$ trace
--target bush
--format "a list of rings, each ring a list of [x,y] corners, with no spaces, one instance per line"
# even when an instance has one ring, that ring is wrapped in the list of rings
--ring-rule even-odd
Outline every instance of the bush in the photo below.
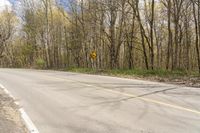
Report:
[[[44,61],[45,60],[40,58],[36,60],[35,65],[36,63],[36,68],[39,69],[44,69],[46,64],[46,62]]]

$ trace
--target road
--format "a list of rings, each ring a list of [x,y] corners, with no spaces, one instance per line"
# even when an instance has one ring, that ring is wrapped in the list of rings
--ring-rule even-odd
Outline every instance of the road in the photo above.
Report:
[[[134,80],[111,77],[90,75],[65,72],[51,71],[23,70],[25,69],[0,69],[0,83],[4,85],[20,103],[38,129],[40,133],[200,133],[200,88],[191,88],[172,85],[146,81]]]

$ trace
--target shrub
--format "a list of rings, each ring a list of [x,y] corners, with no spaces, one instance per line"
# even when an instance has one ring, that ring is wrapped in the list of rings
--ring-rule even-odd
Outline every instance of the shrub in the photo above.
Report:
[[[44,59],[39,58],[35,60],[37,61],[35,62],[37,70],[38,69],[44,69],[46,64],[46,61],[45,63]]]

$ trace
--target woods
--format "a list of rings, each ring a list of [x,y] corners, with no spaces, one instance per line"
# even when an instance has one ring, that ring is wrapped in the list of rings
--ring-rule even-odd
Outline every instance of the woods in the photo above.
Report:
[[[33,0],[21,0],[21,14],[6,10],[0,13],[0,63],[2,67],[37,67],[46,69],[51,68],[56,69],[70,67],[106,69],[129,69],[140,68],[150,70],[160,69],[169,70],[175,70],[200,71],[200,0],[76,0],[66,0],[66,4],[52,0],[42,0],[39,3]],[[94,59],[90,58],[90,54],[95,51],[98,56]]]

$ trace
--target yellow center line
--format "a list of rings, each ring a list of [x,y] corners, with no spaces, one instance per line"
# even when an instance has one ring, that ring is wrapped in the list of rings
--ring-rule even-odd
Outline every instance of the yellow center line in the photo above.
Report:
[[[185,111],[193,113],[200,115],[200,111],[195,110],[184,107],[183,107],[176,105],[171,104],[160,101],[147,98],[141,97],[139,97],[133,94],[126,93],[113,90],[109,89],[104,89],[105,91],[117,94],[119,94],[130,97],[142,100],[143,101],[156,104],[161,105],[167,107],[173,108],[179,110]]]
[[[141,97],[137,97],[139,96],[132,94],[134,93],[127,93],[114,90],[104,88],[104,87],[100,87],[86,83],[79,81],[78,81],[67,79],[56,77],[54,77],[44,76],[50,79],[64,80],[70,82],[78,82],[78,83],[88,87],[88,86],[97,88],[101,88],[101,89],[103,88],[103,90],[114,94],[118,94],[133,98],[141,100],[146,102],[155,104],[160,105],[171,108],[178,110],[184,111],[192,113],[199,115],[200,115],[200,111],[192,109],[191,109],[184,107],[172,104],[167,103],[157,100],[147,98]]]

